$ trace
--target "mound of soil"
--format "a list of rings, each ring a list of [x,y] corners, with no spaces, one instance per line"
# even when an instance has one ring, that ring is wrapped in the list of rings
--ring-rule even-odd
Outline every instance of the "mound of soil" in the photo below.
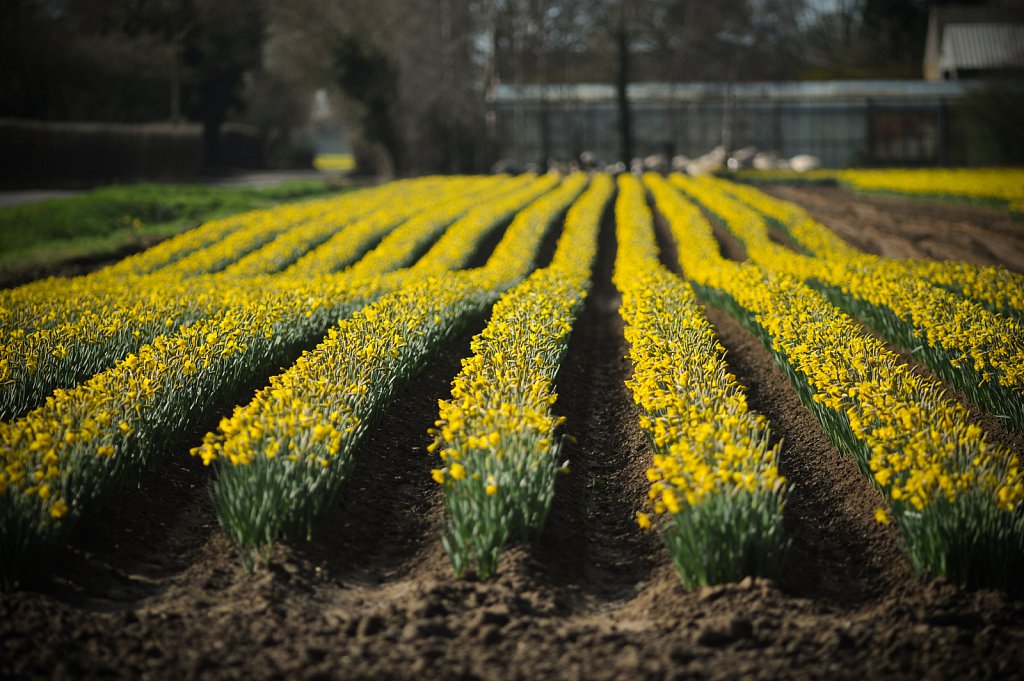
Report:
[[[760,344],[725,313],[708,308],[734,374],[748,387],[751,406],[770,417],[775,436],[783,441],[781,466],[793,489],[784,520],[794,548],[779,582],[756,579],[685,592],[657,535],[639,530],[634,519],[645,498],[649,448],[624,381],[630,372],[616,292],[610,281],[615,246],[611,221],[604,222],[594,289],[571,337],[569,353],[559,377],[559,411],[567,417],[565,454],[572,472],[559,480],[549,523],[539,541],[505,551],[497,579],[485,582],[455,579],[441,545],[443,499],[430,477],[427,432],[482,320],[454,340],[399,398],[357,453],[357,464],[340,501],[311,541],[279,547],[266,569],[248,575],[216,522],[208,491],[210,471],[188,456],[184,443],[88,522],[52,572],[22,591],[0,595],[0,677],[77,677],[158,678],[600,679],[755,678],[904,679],[1018,678],[1024,661],[1024,602],[997,591],[969,591],[938,580],[915,578],[902,554],[898,532],[872,520],[881,499],[849,458],[834,449]],[[919,246],[899,224],[923,224],[915,202],[887,212],[872,200],[864,204],[890,220],[846,217],[849,231]],[[815,189],[772,191],[805,200],[811,211],[842,211],[844,205]],[[997,229],[979,222],[972,238],[983,244]],[[936,216],[936,242],[946,228]]]

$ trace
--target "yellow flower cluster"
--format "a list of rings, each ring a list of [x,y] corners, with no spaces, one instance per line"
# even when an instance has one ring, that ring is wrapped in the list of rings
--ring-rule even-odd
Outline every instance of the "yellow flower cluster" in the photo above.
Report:
[[[483,198],[504,194],[507,189],[532,182],[527,179],[461,178],[447,179],[440,190],[430,178],[412,183],[398,183],[400,191],[389,193],[374,189],[358,203],[345,196],[345,209],[365,217],[346,225],[344,210],[319,210],[320,218],[298,226],[246,257],[220,273],[182,280],[167,269],[129,281],[96,275],[68,281],[50,280],[50,286],[33,286],[25,297],[12,296],[12,308],[63,319],[59,323],[32,330],[23,327],[8,331],[0,356],[0,418],[14,418],[40,403],[54,388],[71,386],[114,363],[153,338],[226,309],[269,297],[295,298],[297,292],[335,287],[358,277],[376,276],[402,266],[422,243],[470,207],[463,196],[465,190],[495,185]],[[330,252],[317,258],[320,264],[352,262],[395,224],[396,202],[406,217],[417,212],[415,229],[399,228],[406,241],[401,249],[392,241],[374,250],[373,271],[345,272],[343,276],[313,273],[299,277],[293,268],[279,275],[251,276],[239,281],[240,274],[259,262],[271,272],[282,266],[294,243],[285,251],[276,245],[310,226],[321,232],[331,226],[339,236],[310,253]],[[385,199],[385,207],[367,213],[367,206]],[[439,203],[423,212],[420,205],[433,198]],[[48,294],[50,303],[37,304],[39,297]],[[20,322],[32,326],[23,314]],[[403,199],[418,197],[412,204]]]
[[[558,176],[548,176],[492,201],[491,210],[474,209],[454,224],[408,275],[410,282],[339,323],[316,349],[307,353],[245,406],[241,406],[192,452],[208,464],[219,463],[213,490],[220,520],[248,562],[262,555],[280,538],[307,534],[338,492],[351,462],[351,452],[369,424],[381,413],[396,390],[432,356],[436,349],[471,317],[484,311],[501,292],[487,283],[503,284],[529,265],[547,227],[583,187],[587,179],[580,175],[568,178],[560,188]],[[517,215],[484,268],[462,272],[445,271],[462,266],[480,240],[528,201],[537,198]],[[440,276],[414,275],[418,266],[425,272],[441,271]]]
[[[660,266],[651,217],[640,182],[632,176],[620,176],[616,215],[618,245],[614,281],[622,294],[622,315],[634,370],[633,378],[627,383],[644,414],[640,426],[649,433],[656,452],[646,477],[652,483],[649,492],[655,514],[670,514],[665,536],[685,586],[691,588],[709,583],[739,579],[749,573],[771,575],[779,568],[785,541],[782,535],[782,511],[785,495],[785,480],[778,471],[779,446],[771,446],[767,419],[748,410],[744,390],[728,370],[724,351],[689,285]],[[645,513],[637,515],[641,526],[651,526],[651,517]]]
[[[858,190],[915,195],[930,198],[959,198],[994,202],[1007,205],[1016,212],[1024,211],[1024,170],[1005,168],[969,168],[950,169],[931,168],[927,169],[891,169],[879,170],[857,169],[833,171],[838,180]]]
[[[296,260],[283,274],[287,277],[311,277],[328,275],[341,270],[349,277],[374,276],[382,272],[396,269],[404,264],[405,259],[401,258],[395,263],[382,263],[378,266],[374,260],[360,257],[366,249],[381,238],[392,239],[399,233],[408,235],[409,249],[415,249],[464,213],[473,205],[472,200],[485,201],[533,182],[533,176],[525,175],[511,180],[505,177],[485,178],[452,178],[439,185],[434,183],[425,186],[426,191],[411,191],[404,197],[388,197],[375,211],[344,230],[336,230],[333,236],[324,243]],[[389,248],[377,249],[381,253],[405,253],[392,244]],[[351,266],[357,263],[362,272],[355,272]],[[360,244],[363,248],[353,249],[353,242]],[[431,206],[430,210],[423,210],[423,204]]]
[[[743,181],[764,182],[802,182],[834,184],[838,182],[858,191],[905,195],[948,200],[969,200],[1006,206],[1014,213],[1024,213],[1024,170],[1012,168],[930,168],[926,169],[822,169],[806,172],[787,170],[758,171],[752,170],[740,170],[737,177]]]
[[[883,263],[888,271],[895,273],[902,267],[906,275],[922,278],[932,283],[960,294],[995,312],[1020,319],[1024,318],[1024,276],[997,266],[981,267],[954,260],[944,261],[931,259],[917,260],[888,260],[860,252],[845,242],[831,230],[816,221],[796,204],[775,198],[752,187],[719,180],[704,179],[716,189],[732,195],[769,218],[808,254],[829,260],[864,263],[865,266],[877,266]]]
[[[177,326],[155,317],[164,333],[143,341],[133,337],[141,329],[137,324],[126,332],[138,349],[115,365],[74,388],[57,390],[44,404],[16,421],[0,424],[0,524],[4,529],[3,579],[12,580],[39,553],[60,539],[95,501],[116,487],[123,471],[137,471],[149,454],[159,450],[165,439],[191,426],[207,409],[230,395],[242,384],[294,357],[295,348],[318,339],[340,318],[410,280],[407,272],[354,279],[341,274],[306,278],[262,276],[236,280],[220,276],[200,277],[168,288],[164,298],[142,286],[122,293],[118,303],[124,307],[136,296],[149,296],[149,306],[166,309],[172,299],[189,299],[205,292],[203,317]],[[134,279],[157,286],[176,281],[157,272]],[[81,279],[101,287],[108,285],[98,273]],[[402,257],[380,257],[380,262],[404,263]],[[534,185],[551,186],[552,179],[525,181]],[[70,280],[70,288],[85,287],[81,280]],[[503,179],[497,183],[519,185],[524,181]],[[445,252],[445,262],[462,263]],[[527,202],[531,195],[519,194],[520,205]],[[388,250],[386,238],[375,251]],[[450,211],[443,210],[443,222],[450,221]],[[375,190],[380,200],[388,193]],[[480,219],[471,220],[478,230]]]
[[[841,249],[818,245],[825,257],[803,256],[771,241],[768,226],[761,214],[723,191],[718,181],[696,180],[675,176],[673,182],[722,219],[744,244],[751,260],[772,271],[786,273],[822,289],[851,313],[863,318],[893,342],[911,350],[942,376],[967,393],[981,406],[1010,421],[1024,432],[1024,326],[1014,319],[999,315],[957,294],[910,275],[902,263],[857,253],[843,257]]]
[[[325,274],[351,263],[347,258],[358,257],[394,227],[415,214],[423,203],[434,199],[441,191],[441,186],[459,194],[470,191],[483,182],[477,178],[454,178],[446,181],[432,178],[425,178],[419,181],[404,181],[392,186],[386,196],[387,204],[361,216],[353,215],[349,210],[344,213],[333,210],[289,229],[264,246],[235,261],[219,273],[224,277],[252,277],[276,273],[296,263],[300,257],[317,255],[317,261]],[[320,248],[329,239],[335,241],[329,246]],[[302,276],[311,276],[313,271],[301,271]],[[300,273],[298,267],[289,274]],[[488,178],[489,183],[497,180]]]
[[[995,556],[1011,556],[1010,564],[1019,565],[1024,558],[1024,525],[1021,512],[1024,490],[1019,464],[1014,454],[987,442],[981,429],[971,423],[968,411],[945,396],[939,382],[916,375],[878,340],[862,332],[855,322],[832,306],[827,299],[785,272],[770,272],[755,265],[692,257],[693,252],[709,253],[714,243],[710,226],[700,216],[699,207],[686,201],[662,178],[648,176],[647,183],[680,244],[705,243],[701,247],[680,249],[680,262],[689,277],[709,296],[728,308],[761,337],[779,361],[799,393],[836,444],[856,456],[865,472],[890,500],[897,521],[907,541],[908,554],[916,567],[970,583],[998,584],[1007,575],[994,572]]]
[[[448,526],[443,542],[457,574],[472,566],[481,577],[488,577],[494,570],[501,550],[509,538],[529,539],[541,530],[553,497],[559,445],[555,430],[562,420],[551,412],[557,397],[552,386],[567,347],[572,326],[588,290],[601,216],[614,187],[607,175],[597,175],[591,185],[570,208],[551,265],[538,271],[503,295],[495,305],[486,328],[471,341],[473,356],[463,361],[462,370],[454,379],[450,400],[442,400],[429,452],[437,452],[445,465],[433,471],[434,480],[445,486]],[[564,182],[569,191],[549,193],[544,210],[537,213],[533,231],[541,235],[587,182],[585,176],[577,175]],[[501,242],[488,265],[498,264],[506,274],[490,282],[501,288],[524,275],[529,263],[519,255],[515,240]]]

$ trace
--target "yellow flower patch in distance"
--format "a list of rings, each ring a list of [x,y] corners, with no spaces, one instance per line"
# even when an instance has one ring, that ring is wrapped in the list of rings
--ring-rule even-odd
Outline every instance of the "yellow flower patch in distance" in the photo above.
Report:
[[[513,217],[525,203],[539,198],[559,185],[562,178],[557,174],[549,173],[517,190],[484,204],[477,206],[449,228],[421,259],[410,268],[411,276],[430,276],[462,267],[481,239],[506,220]]]
[[[1024,316],[1024,276],[998,266],[977,266],[953,260],[894,260],[863,253],[853,248],[825,226],[819,223],[797,205],[768,195],[752,187],[708,178],[702,180],[717,189],[733,196],[771,219],[810,255],[830,260],[879,266],[883,265],[891,272],[922,278],[936,285],[955,292],[995,312],[1015,317],[1020,321]]]
[[[456,178],[445,181],[429,178],[417,182],[406,182],[401,192],[392,191],[388,197],[388,205],[363,215],[360,219],[353,220],[353,216],[346,210],[330,210],[279,235],[266,245],[237,260],[220,272],[223,277],[251,277],[275,273],[295,263],[299,258],[321,251],[326,273],[348,264],[345,260],[331,262],[332,249],[320,247],[330,238],[344,238],[358,246],[348,245],[345,250],[359,252],[366,249],[383,234],[418,211],[423,202],[433,199],[444,186],[457,191],[470,191],[480,180]]]
[[[1024,170],[1008,168],[931,168],[927,169],[888,169],[880,170],[854,169],[834,171],[841,182],[858,190],[915,195],[930,198],[963,198],[1001,203],[1010,206],[1018,206],[1024,203]]]
[[[519,192],[538,181],[535,175],[527,174],[511,179],[505,179],[496,186],[489,186],[479,193],[468,196],[460,192],[447,191],[435,200],[430,210],[423,210],[387,235],[378,247],[343,272],[346,277],[354,279],[371,276],[383,271],[390,271],[409,265],[410,261],[421,248],[445,229],[453,226],[453,221],[465,217],[468,221],[473,219],[468,213],[477,204],[490,202]]]

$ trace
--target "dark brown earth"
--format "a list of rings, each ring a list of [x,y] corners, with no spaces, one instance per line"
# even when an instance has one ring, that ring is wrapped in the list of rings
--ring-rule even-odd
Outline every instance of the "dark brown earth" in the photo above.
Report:
[[[430,479],[427,431],[481,321],[452,341],[400,397],[357,452],[357,465],[339,502],[311,541],[279,547],[266,569],[248,575],[216,522],[209,496],[210,471],[188,457],[185,443],[87,523],[56,569],[25,590],[0,595],[0,677],[452,679],[622,679],[735,678],[922,679],[1019,678],[1024,659],[1024,602],[997,591],[972,591],[913,575],[901,552],[897,531],[874,523],[873,510],[883,502],[850,459],[833,448],[759,343],[723,312],[707,309],[735,374],[747,386],[751,406],[770,417],[775,437],[783,440],[781,467],[793,486],[784,522],[794,544],[783,575],[776,583],[757,578],[685,593],[657,535],[640,531],[633,520],[644,501],[649,450],[624,380],[630,375],[616,293],[609,280],[615,247],[609,220],[605,223],[594,290],[574,332],[560,377],[558,410],[568,418],[564,451],[572,472],[559,480],[547,529],[536,543],[506,550],[496,580],[481,582],[455,579],[441,545],[442,497]],[[926,219],[894,211],[876,228],[903,240],[901,226]],[[836,195],[829,210],[844,210]]]
[[[1024,272],[1024,221],[1013,218],[1007,210],[965,203],[930,200],[907,199],[878,194],[854,193],[844,188],[818,185],[778,185],[761,187],[767,193],[800,204],[815,218],[861,249],[887,257],[953,259],[980,265],[1002,265],[1015,272]]]

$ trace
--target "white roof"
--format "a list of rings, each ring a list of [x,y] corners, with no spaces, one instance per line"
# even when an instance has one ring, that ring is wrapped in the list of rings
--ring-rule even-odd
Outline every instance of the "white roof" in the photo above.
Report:
[[[1024,68],[1024,24],[972,23],[951,23],[946,25],[943,32],[939,63],[940,70],[944,72],[1013,68]]]

